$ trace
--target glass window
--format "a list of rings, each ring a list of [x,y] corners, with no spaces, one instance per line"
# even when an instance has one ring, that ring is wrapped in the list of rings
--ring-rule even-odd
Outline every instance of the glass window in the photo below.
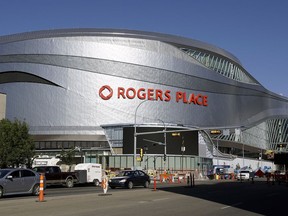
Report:
[[[190,48],[180,48],[181,50],[187,54],[201,63],[208,68],[209,68],[217,72],[222,75],[234,80],[247,83],[256,83],[258,82],[254,80],[248,76],[247,75],[242,69],[231,61],[227,60],[225,57],[221,57],[213,54],[210,54],[189,49]]]
[[[144,176],[145,175],[144,172],[140,171],[138,172],[139,176]]]
[[[57,148],[57,142],[53,141],[52,143],[51,141],[51,148],[53,149]]]
[[[69,148],[67,140],[66,142],[65,140],[62,144],[63,148],[65,149]]]
[[[10,171],[8,170],[1,170],[0,168],[0,178],[2,178]]]
[[[46,142],[45,144],[45,148],[48,149],[52,148],[51,147],[51,143],[50,142]]]
[[[69,141],[68,148],[72,149],[73,148],[75,147],[75,143],[73,141]]]
[[[35,176],[35,174],[29,170],[22,170],[21,175],[23,177],[28,177]]]
[[[57,149],[61,149],[62,147],[62,141],[58,141],[60,142],[57,142]]]
[[[20,178],[20,171],[18,170],[13,172],[10,174],[13,178]]]

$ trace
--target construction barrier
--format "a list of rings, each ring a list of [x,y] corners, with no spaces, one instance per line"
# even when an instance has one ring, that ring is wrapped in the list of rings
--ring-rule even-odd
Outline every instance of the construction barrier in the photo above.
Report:
[[[174,178],[172,177],[175,175],[171,174],[160,174],[160,182],[167,182],[168,181],[169,183],[173,183],[172,182]]]
[[[104,176],[103,177],[101,182],[101,186],[103,190],[103,193],[106,194],[108,189],[108,179],[106,175]]]

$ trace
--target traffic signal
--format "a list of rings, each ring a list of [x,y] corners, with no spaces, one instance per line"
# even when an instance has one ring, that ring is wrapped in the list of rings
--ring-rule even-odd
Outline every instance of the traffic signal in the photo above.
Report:
[[[222,131],[217,129],[213,129],[215,130],[210,130],[210,134],[213,135],[218,135],[222,134]]]
[[[143,156],[144,156],[143,152],[143,148],[140,148],[140,158],[142,162],[143,160]]]
[[[180,132],[176,133],[178,132],[174,132],[173,134],[172,132],[172,137],[174,137],[181,136]]]
[[[166,154],[164,154],[164,161],[166,161]]]

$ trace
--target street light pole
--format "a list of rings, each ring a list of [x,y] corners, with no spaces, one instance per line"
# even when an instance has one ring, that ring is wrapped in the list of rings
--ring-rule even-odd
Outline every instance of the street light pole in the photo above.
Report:
[[[134,171],[136,169],[137,159],[137,151],[136,153],[137,147],[137,136],[136,121],[137,111],[140,106],[144,103],[150,100],[145,100],[140,103],[139,104],[136,108],[134,118],[134,148],[133,163],[133,167]]]
[[[244,160],[244,143],[242,143],[242,156],[243,160],[242,158],[243,162],[243,168],[245,164],[244,162],[245,158]]]
[[[166,160],[167,148],[167,144],[166,146],[167,142],[166,130],[166,126],[164,122],[164,121],[161,120],[161,119],[157,119],[163,123],[164,128],[163,132],[164,130],[164,171],[166,168]]]
[[[219,152],[218,154],[219,150],[218,139],[217,137],[217,155],[216,153],[217,157],[217,165],[219,165],[219,154],[218,156]]]
[[[184,154],[185,150],[184,139],[184,135],[182,135],[182,144],[181,148],[182,156],[182,173],[184,170]]]
[[[242,141],[242,153],[243,167],[245,166],[245,160],[244,156],[245,152],[244,147],[244,143],[242,139],[242,132],[240,129],[240,144]]]
[[[83,154],[82,147],[78,146],[77,145],[74,149],[74,151],[77,150],[75,151],[79,151],[80,155],[80,163],[84,163],[83,158]]]

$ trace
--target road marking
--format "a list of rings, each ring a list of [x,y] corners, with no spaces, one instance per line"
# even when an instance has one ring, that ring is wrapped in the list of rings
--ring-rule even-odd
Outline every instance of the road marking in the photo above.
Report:
[[[162,201],[170,199],[171,198],[158,198],[160,199],[148,200],[144,200],[137,202],[141,204],[142,204],[150,202],[155,202]]]
[[[155,202],[159,201],[168,200],[170,198],[160,198],[158,199],[157,199],[151,200]]]
[[[231,207],[237,206],[242,204],[242,202],[238,202],[240,203],[236,203],[232,205],[221,207],[221,209],[225,209]]]

